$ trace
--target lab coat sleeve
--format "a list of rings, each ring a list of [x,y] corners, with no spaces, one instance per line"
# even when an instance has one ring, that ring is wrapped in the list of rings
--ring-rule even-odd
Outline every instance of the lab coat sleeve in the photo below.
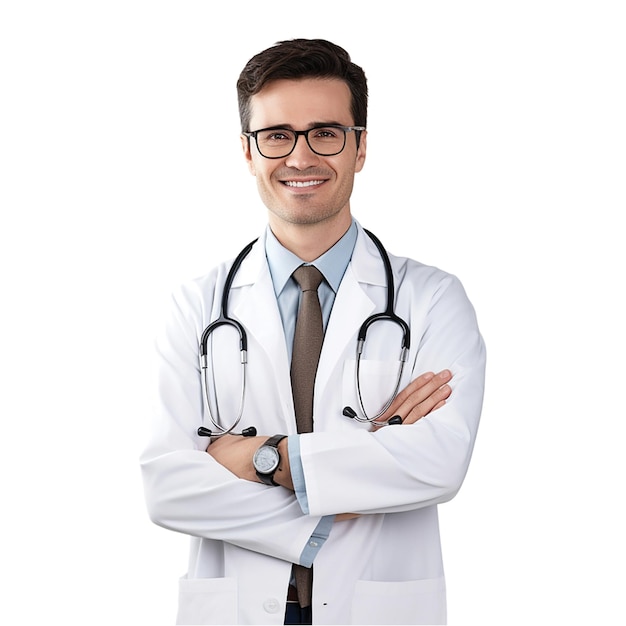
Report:
[[[478,328],[474,310],[457,278],[441,272],[436,281],[428,281],[427,304],[410,307],[410,323],[417,348],[412,361],[412,378],[426,371],[439,371],[447,367],[453,374],[451,396],[444,406],[411,425],[385,427],[374,433],[363,430],[348,432],[323,432],[300,435],[300,447],[310,513],[316,516],[346,511],[364,513],[384,513],[410,510],[444,502],[454,497],[464,480],[472,454],[482,406],[486,357],[484,344]]]
[[[148,513],[153,522],[168,529],[195,536],[220,540],[251,550],[291,562],[300,563],[301,554],[322,517],[304,515],[294,495],[286,489],[270,487],[238,478],[206,453],[208,439],[197,436],[196,431],[202,420],[202,394],[198,356],[198,339],[202,329],[202,299],[190,292],[183,290],[175,297],[164,330],[157,339],[157,389],[150,439],[141,457],[141,467]]]

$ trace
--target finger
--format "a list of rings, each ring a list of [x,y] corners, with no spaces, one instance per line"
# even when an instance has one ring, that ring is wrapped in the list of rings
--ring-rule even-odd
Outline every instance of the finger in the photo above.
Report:
[[[426,386],[436,375],[432,372],[426,372],[419,376],[408,384],[404,389],[397,394],[384,416],[386,418],[397,413],[400,409],[409,399],[412,395],[418,392]]]
[[[410,382],[395,398],[394,403],[401,404],[412,394],[429,383],[435,376],[435,372],[425,372]]]
[[[411,411],[409,413],[404,419],[398,414],[388,420],[386,425],[399,424],[412,424],[429,414],[442,407],[446,404],[446,400],[442,399],[429,409],[422,404]],[[374,432],[385,425],[384,423],[373,422],[373,430]],[[393,422],[394,418],[398,420],[397,422]]]
[[[403,424],[411,424],[416,422],[422,418],[445,405],[447,399],[450,395],[452,390],[450,386],[446,384],[439,388],[424,401],[415,406],[406,416],[403,421]]]
[[[435,375],[431,371],[420,376],[410,383],[394,400],[382,418],[386,419],[398,414],[402,417],[406,416],[420,404],[426,400],[444,384],[448,382],[452,377],[451,372],[446,369]],[[427,410],[432,410],[433,403]],[[437,401],[443,398],[439,397]]]

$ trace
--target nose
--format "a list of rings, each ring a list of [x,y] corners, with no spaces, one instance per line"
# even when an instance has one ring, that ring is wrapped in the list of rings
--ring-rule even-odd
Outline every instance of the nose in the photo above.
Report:
[[[294,148],[290,155],[285,160],[285,165],[301,170],[319,164],[319,156],[312,151],[308,144],[304,135],[298,135],[296,138],[296,143]]]

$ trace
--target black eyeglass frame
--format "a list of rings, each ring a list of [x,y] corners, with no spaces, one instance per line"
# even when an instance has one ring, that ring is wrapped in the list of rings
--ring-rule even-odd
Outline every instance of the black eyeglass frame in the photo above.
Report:
[[[268,159],[282,159],[287,157],[295,150],[299,136],[304,136],[308,146],[312,152],[320,156],[335,156],[341,153],[345,148],[346,144],[347,132],[357,132],[356,139],[358,148],[360,141],[360,133],[366,130],[366,127],[360,126],[346,126],[334,124],[320,124],[306,130],[295,130],[282,126],[276,126],[260,129],[253,131],[243,131],[242,134],[247,137],[249,143],[252,136],[255,140],[255,143],[258,151],[261,156]],[[270,130],[284,130],[294,134],[295,140],[291,149],[287,154],[279,156],[266,156],[261,150],[258,144],[258,133]],[[344,131],[344,140],[341,149],[333,153],[328,154],[320,153],[313,148],[309,140],[309,132],[323,128],[330,128]]]

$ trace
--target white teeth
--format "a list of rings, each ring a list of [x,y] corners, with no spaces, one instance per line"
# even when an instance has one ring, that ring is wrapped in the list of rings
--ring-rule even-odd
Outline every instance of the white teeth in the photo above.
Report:
[[[292,187],[306,187],[318,185],[323,183],[325,181],[318,180],[314,180],[316,181],[285,181],[285,185]]]

